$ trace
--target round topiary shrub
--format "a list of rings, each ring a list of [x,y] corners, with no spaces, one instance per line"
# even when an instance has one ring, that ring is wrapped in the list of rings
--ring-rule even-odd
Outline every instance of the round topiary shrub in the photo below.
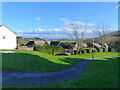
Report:
[[[98,49],[94,48],[94,52],[97,52],[97,50]]]
[[[86,53],[86,49],[80,49],[79,53],[80,51],[80,55],[82,52],[82,54]]]
[[[86,53],[92,53],[92,49],[90,48],[88,49],[86,49]]]
[[[101,48],[97,48],[98,53],[99,52],[103,52],[103,49]]]
[[[114,48],[108,48],[108,52],[114,52],[115,51]]]
[[[108,48],[103,48],[103,52],[108,52]]]

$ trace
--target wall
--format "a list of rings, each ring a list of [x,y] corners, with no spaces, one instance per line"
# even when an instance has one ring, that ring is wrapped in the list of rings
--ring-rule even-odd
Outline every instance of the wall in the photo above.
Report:
[[[17,44],[16,40],[16,36],[15,33],[14,33],[6,27],[4,26],[0,26],[0,49],[16,49],[16,44]],[[4,37],[5,37],[5,38],[4,39]]]

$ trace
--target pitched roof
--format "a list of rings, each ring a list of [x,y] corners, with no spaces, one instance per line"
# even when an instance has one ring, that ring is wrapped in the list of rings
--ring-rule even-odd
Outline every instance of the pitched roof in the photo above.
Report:
[[[0,25],[0,27],[4,26],[3,27],[7,28],[16,35],[16,33],[14,32],[6,26],[4,25]]]
[[[86,47],[89,46],[85,43],[83,43],[82,46]]]
[[[31,45],[35,44],[37,46],[41,46],[45,45],[46,42],[44,41],[40,41],[36,40],[38,41],[30,41],[25,45]]]
[[[97,43],[93,43],[93,45],[95,45],[97,47],[101,47],[101,45]]]
[[[41,46],[45,45],[45,41],[34,41],[35,45],[37,46]]]
[[[33,45],[34,41],[30,41],[25,45]]]
[[[58,45],[61,46],[65,49],[69,49],[73,48],[76,44],[77,43],[65,43],[63,42]]]
[[[59,45],[60,43],[60,41],[52,41],[51,40],[50,45]]]

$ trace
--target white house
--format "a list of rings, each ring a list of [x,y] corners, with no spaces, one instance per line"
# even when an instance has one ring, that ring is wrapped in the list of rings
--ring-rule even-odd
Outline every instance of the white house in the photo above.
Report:
[[[17,43],[16,38],[16,34],[8,28],[6,26],[2,25],[0,25],[0,49],[16,49]]]

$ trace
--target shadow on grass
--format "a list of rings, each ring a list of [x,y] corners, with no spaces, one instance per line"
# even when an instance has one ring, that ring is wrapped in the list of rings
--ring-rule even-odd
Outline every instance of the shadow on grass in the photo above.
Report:
[[[74,64],[81,61],[85,60],[87,59],[79,58],[65,58],[63,59],[59,59],[61,60],[68,63]]]
[[[55,63],[50,61],[45,58],[41,57],[37,55],[28,54],[24,53],[3,53],[2,56],[2,69],[5,70],[9,70],[20,71],[35,72],[52,72],[62,70],[70,66],[70,65],[65,64],[61,64]],[[59,59],[60,61],[70,63],[71,65],[80,61],[84,59],[69,58],[64,58],[66,59]]]
[[[68,65],[53,63],[55,62],[51,62],[46,59],[36,55],[27,54],[23,53],[10,53],[4,54],[3,52],[2,57],[2,69],[5,70],[11,70],[22,71],[37,72],[49,72],[63,69],[68,66]]]

